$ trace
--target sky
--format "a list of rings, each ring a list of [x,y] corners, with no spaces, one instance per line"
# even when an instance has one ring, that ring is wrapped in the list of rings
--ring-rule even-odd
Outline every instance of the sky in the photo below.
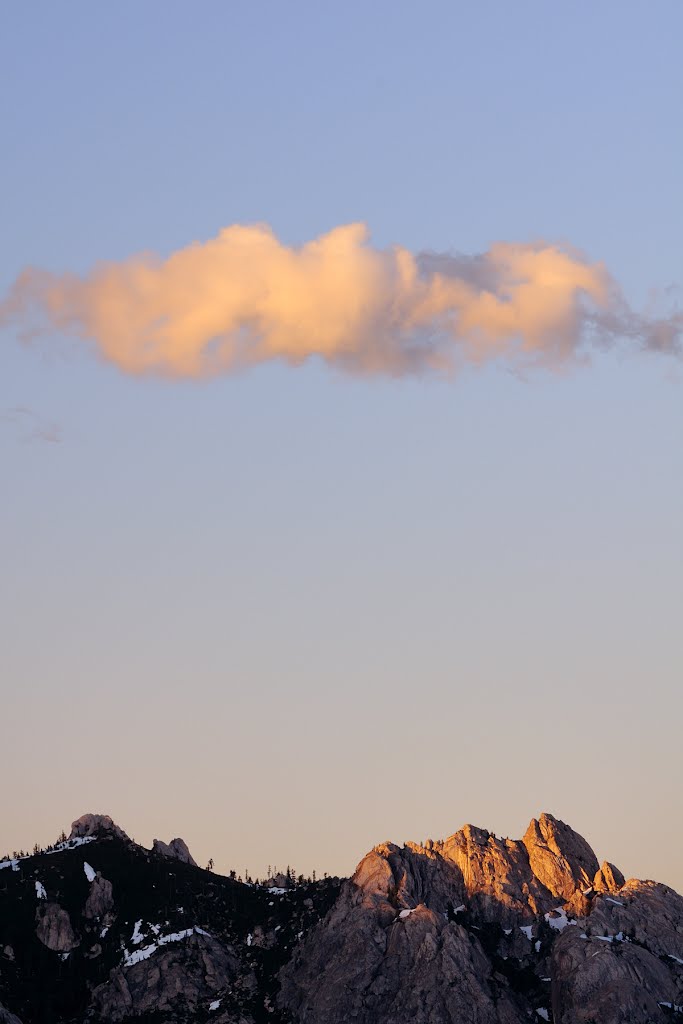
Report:
[[[629,3],[299,3],[24,3],[5,5],[0,74],[2,116],[0,310],[29,266],[47,326],[27,338],[25,309],[0,328],[0,616],[0,746],[4,776],[0,852],[52,841],[80,813],[107,813],[140,842],[183,836],[198,861],[262,875],[270,865],[346,875],[374,843],[446,837],[467,822],[516,838],[543,809],[568,822],[628,876],[657,878],[683,891],[682,846],[683,364],[679,356],[618,332],[584,345],[571,338],[575,296],[541,332],[542,353],[566,330],[570,357],[522,360],[511,338],[443,368],[443,323],[418,323],[430,356],[414,367],[397,335],[422,307],[411,290],[400,310],[388,285],[371,309],[382,335],[353,320],[354,358],[349,366],[343,330],[321,356],[320,333],[343,322],[337,279],[331,292],[295,279],[316,319],[294,351],[278,306],[265,341],[240,335],[247,356],[206,369],[168,328],[149,362],[136,332],[194,316],[205,273],[163,279],[163,301],[141,314],[130,259],[141,252],[160,275],[172,253],[213,254],[209,241],[231,225],[267,225],[288,268],[303,246],[349,224],[367,224],[360,259],[395,275],[392,253],[446,253],[453,266],[506,242],[526,252],[568,251],[576,264],[619,284],[622,306],[646,319],[676,317],[681,310],[681,4]],[[217,303],[243,270],[240,248],[230,269],[209,267]],[[114,267],[118,307],[97,305],[101,267]]]

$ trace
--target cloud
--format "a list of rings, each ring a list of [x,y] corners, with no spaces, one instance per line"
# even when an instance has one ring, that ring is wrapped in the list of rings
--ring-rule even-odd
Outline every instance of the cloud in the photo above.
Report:
[[[48,421],[27,407],[21,406],[16,406],[5,409],[0,409],[0,423],[10,424],[16,427],[20,439],[25,442],[38,441],[49,443],[58,443],[62,441],[60,428],[55,424]]]
[[[605,267],[565,248],[550,244],[495,243],[487,252],[473,256],[430,253],[415,254],[399,246],[383,249],[372,247],[364,224],[340,226],[298,248],[283,245],[266,225],[230,226],[208,241],[193,243],[165,258],[143,253],[125,261],[97,264],[86,277],[25,269],[0,307],[0,323],[14,324],[23,335],[51,331],[75,336],[95,345],[100,354],[127,373],[206,378],[275,359],[298,365],[313,356],[353,373],[401,375],[430,371],[449,373],[463,365],[502,358],[515,365],[559,365],[584,358],[589,349],[624,338],[652,350],[681,353],[682,316],[654,321],[631,312]]]

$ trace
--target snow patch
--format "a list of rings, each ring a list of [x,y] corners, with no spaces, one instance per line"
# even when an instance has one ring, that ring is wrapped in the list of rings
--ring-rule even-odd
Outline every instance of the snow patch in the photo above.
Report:
[[[667,954],[668,957],[672,959],[676,962],[680,964],[683,964],[683,959],[680,958],[672,954]]]
[[[605,901],[620,906],[624,906],[624,903],[611,897],[605,897]]]
[[[571,921],[567,918],[567,914],[563,907],[559,907],[543,916],[552,929],[561,932],[569,925],[575,925],[576,921]]]
[[[530,942],[532,938],[532,933],[533,925],[528,925],[526,926],[519,926],[521,932],[526,935]]]
[[[196,933],[204,935],[209,935],[197,926],[164,935],[160,935],[156,942],[131,952],[124,950],[124,957],[123,966],[128,967],[133,965],[152,956],[157,950],[161,946],[174,942],[182,941]],[[158,934],[159,926],[151,926]],[[141,922],[136,922],[136,931],[139,935],[138,927]],[[139,942],[142,936],[136,940],[134,937],[133,941]]]
[[[549,1014],[547,1008],[537,1008],[536,1013],[539,1017],[545,1021],[549,1021]]]
[[[41,851],[46,854],[52,854],[72,850],[96,840],[97,836],[91,835],[92,836],[78,837],[70,839],[56,845],[50,850]]]
[[[405,909],[399,912],[399,919],[405,919],[409,917],[413,912],[413,910],[409,909]]]
[[[287,891],[285,888],[277,887],[269,887],[267,891],[271,894],[276,895],[283,895],[287,893]]]
[[[83,866],[85,875],[90,883],[94,881],[96,877],[96,872],[89,863],[84,861]]]
[[[209,1005],[209,1011],[213,1011],[218,1010],[221,1004],[221,1000],[220,999],[212,1001]]]
[[[42,882],[36,879],[35,886],[36,898],[42,900],[47,900],[47,895],[46,890]]]

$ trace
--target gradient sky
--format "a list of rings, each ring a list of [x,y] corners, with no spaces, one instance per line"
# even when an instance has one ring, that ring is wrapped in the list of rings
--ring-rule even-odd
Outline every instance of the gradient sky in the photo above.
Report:
[[[140,842],[182,835],[199,861],[261,874],[269,864],[346,874],[375,842],[444,837],[468,821],[515,838],[542,809],[568,821],[628,875],[657,878],[683,890],[681,788],[683,549],[683,364],[627,346],[562,372],[489,366],[452,378],[350,378],[315,361],[296,369],[274,364],[200,383],[126,376],[79,342],[55,336],[24,344],[7,328],[0,333],[1,580],[0,741],[4,777],[0,851],[49,841],[83,811],[109,813]],[[0,296],[27,264],[63,273],[149,249],[164,255],[233,223],[267,222],[287,244],[299,244],[340,224],[365,220],[377,245],[480,253],[496,240],[567,242],[607,265],[636,309],[671,310],[682,305],[681,3],[384,3],[24,3],[4,5],[0,68],[2,122]]]

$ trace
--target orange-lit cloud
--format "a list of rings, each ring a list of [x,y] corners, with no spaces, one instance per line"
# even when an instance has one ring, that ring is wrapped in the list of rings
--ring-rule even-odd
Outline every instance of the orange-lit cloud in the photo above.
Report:
[[[448,371],[461,364],[499,358],[555,364],[576,358],[591,338],[625,334],[653,348],[678,348],[682,325],[677,319],[646,325],[627,310],[603,264],[590,264],[579,256],[554,245],[495,243],[487,253],[473,257],[413,253],[398,246],[382,250],[370,246],[366,226],[352,223],[338,228],[298,248],[284,246],[266,225],[230,226],[205,243],[193,243],[164,259],[147,254],[97,266],[85,277],[52,274],[30,268],[22,272],[0,310],[1,321],[74,335],[94,343],[103,356],[130,374],[153,373],[184,377],[212,376],[273,359],[297,364],[315,356],[354,372],[398,375],[430,369]]]

